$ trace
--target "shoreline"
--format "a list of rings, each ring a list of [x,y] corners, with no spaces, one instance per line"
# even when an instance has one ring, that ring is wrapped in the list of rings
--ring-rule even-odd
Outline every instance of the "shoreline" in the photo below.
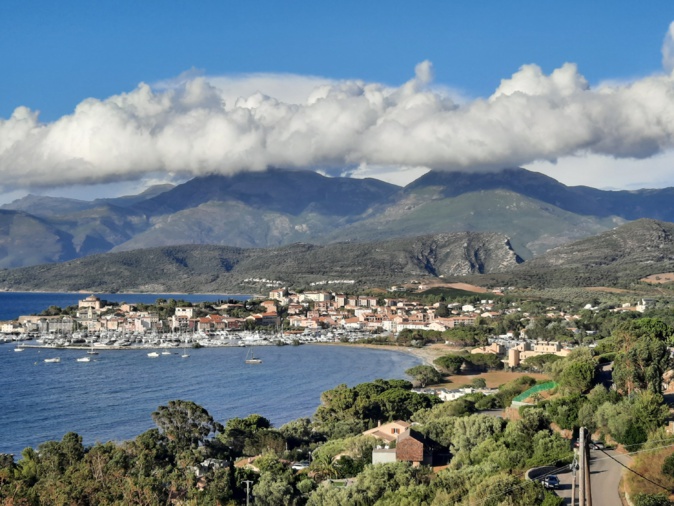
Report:
[[[434,366],[433,361],[439,357],[451,353],[456,353],[458,350],[443,344],[435,344],[419,348],[390,345],[385,345],[335,342],[333,343],[311,343],[314,344],[332,346],[356,347],[379,350],[391,351],[408,354],[420,359],[424,365]]]
[[[310,343],[303,343],[300,345],[336,346],[377,350],[402,353],[413,356],[421,360],[424,365],[429,365],[433,366],[433,361],[437,358],[452,351],[443,345],[433,345],[420,348],[406,347],[391,345],[383,345],[352,343],[331,342],[315,342]],[[181,350],[192,349],[192,347],[168,346],[155,345],[145,346],[94,346],[93,349],[103,351],[115,351],[134,350],[138,351],[149,350],[159,350],[163,349],[174,350]],[[32,349],[38,349],[66,351],[90,351],[93,347],[89,345],[60,346],[54,345],[20,344],[15,348]],[[266,342],[264,344],[260,343],[248,343],[245,345],[222,345],[204,346],[200,349],[217,348],[241,348],[251,346],[275,346],[275,344]]]

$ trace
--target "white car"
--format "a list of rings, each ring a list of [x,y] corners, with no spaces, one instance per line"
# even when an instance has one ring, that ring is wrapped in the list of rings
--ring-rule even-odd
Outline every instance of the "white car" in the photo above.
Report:
[[[297,470],[302,470],[308,468],[310,464],[308,461],[301,461],[299,462],[294,462],[291,467],[292,469]]]

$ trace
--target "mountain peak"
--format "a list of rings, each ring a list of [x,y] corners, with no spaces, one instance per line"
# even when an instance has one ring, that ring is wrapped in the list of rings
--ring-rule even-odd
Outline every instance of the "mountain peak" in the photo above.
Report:
[[[313,171],[272,168],[262,172],[242,172],[231,175],[211,175],[198,177],[141,204],[142,209],[154,214],[164,214],[198,206],[209,201],[219,201],[223,202],[236,200],[256,209],[298,215],[306,211],[342,216],[362,214],[374,203],[383,201],[399,190],[397,186],[374,179],[332,178],[324,176]]]

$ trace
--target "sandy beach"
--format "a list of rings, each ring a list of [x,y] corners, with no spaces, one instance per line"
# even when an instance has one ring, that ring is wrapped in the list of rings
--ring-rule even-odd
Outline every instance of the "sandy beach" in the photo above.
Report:
[[[511,372],[504,370],[498,370],[479,373],[469,374],[459,374],[446,377],[444,382],[434,385],[435,388],[443,388],[454,389],[470,385],[473,379],[478,378],[483,378],[486,382],[488,388],[496,388],[503,384],[525,375],[532,377],[538,381],[546,381],[551,378],[545,374],[526,372]],[[434,366],[433,361],[439,357],[448,354],[456,354],[464,349],[436,343],[422,348],[407,347],[388,345],[380,345],[349,343],[324,343],[327,345],[332,345],[356,347],[385,350],[406,353],[414,356],[422,360],[424,364]]]
[[[433,361],[437,358],[444,355],[452,353],[457,353],[463,349],[436,343],[422,348],[408,347],[389,345],[361,344],[359,343],[344,343],[336,342],[334,343],[320,343],[321,345],[358,347],[371,349],[392,351],[410,354],[422,360],[427,365],[433,365]]]

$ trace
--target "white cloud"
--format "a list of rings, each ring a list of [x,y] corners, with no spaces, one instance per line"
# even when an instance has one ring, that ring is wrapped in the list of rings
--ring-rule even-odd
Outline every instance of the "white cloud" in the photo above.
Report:
[[[664,39],[662,49],[662,64],[664,69],[667,73],[671,74],[674,69],[674,22],[671,22],[669,27]]]
[[[350,177],[359,179],[372,178],[377,179],[400,186],[405,186],[428,172],[429,168],[417,166],[392,166],[370,165],[363,163],[353,170],[343,172],[343,175]]]
[[[102,100],[88,99],[79,104],[74,113],[47,124],[40,123],[36,113],[20,106],[9,119],[0,120],[0,175],[6,188],[100,183],[140,179],[163,171],[168,177],[265,169],[270,166],[315,168],[360,167],[355,174],[383,173],[381,168],[399,167],[410,176],[409,167],[442,170],[489,170],[563,160],[578,160],[578,156],[605,160],[650,158],[674,149],[674,74],[653,75],[629,82],[606,82],[592,89],[574,64],[566,64],[547,75],[534,65],[525,65],[502,83],[488,99],[457,99],[450,89],[434,86],[430,62],[423,62],[415,68],[415,77],[399,87],[353,80],[338,81],[309,76],[258,74],[224,77],[208,77],[191,72],[152,87],[142,83],[134,90]],[[545,165],[552,176],[563,179],[564,171],[573,171],[573,164]],[[671,26],[662,51],[665,56],[673,38]]]
[[[582,153],[576,156],[563,157],[554,163],[545,161],[541,161],[525,165],[527,169],[548,175],[569,186],[583,185],[601,189],[612,190],[619,189],[634,190],[644,188],[674,187],[674,174],[671,169],[674,165],[674,150],[669,150],[652,157],[648,161],[630,158],[616,159],[609,156]]]

